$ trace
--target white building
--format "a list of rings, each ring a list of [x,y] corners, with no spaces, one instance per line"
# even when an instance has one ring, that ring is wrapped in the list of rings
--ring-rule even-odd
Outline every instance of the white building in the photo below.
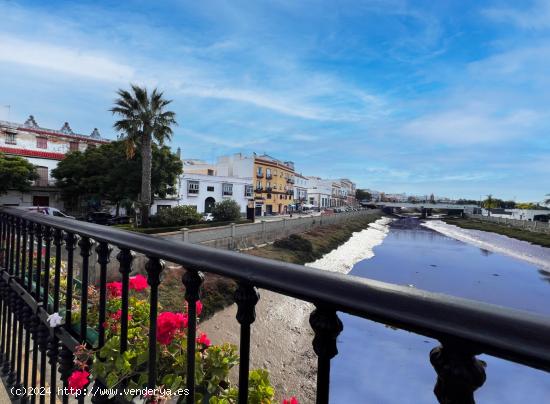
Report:
[[[51,172],[64,157],[66,153],[73,151],[84,151],[89,147],[94,147],[109,142],[105,139],[102,139],[97,129],[93,130],[90,136],[74,133],[66,121],[60,130],[50,129],[39,127],[32,115],[22,124],[12,122],[0,121],[0,152],[9,155],[25,157],[30,163],[36,166],[39,179],[35,181],[29,192],[22,193],[17,191],[10,191],[5,195],[0,195],[0,205],[9,206],[51,206],[59,208],[63,207],[58,191],[51,176]]]
[[[307,192],[308,204],[313,206],[317,208],[326,208],[330,207],[332,192],[332,188],[333,180],[324,180],[318,177],[308,177]]]
[[[158,210],[183,205],[194,206],[199,213],[206,213],[210,212],[215,203],[228,199],[234,200],[240,205],[242,215],[246,215],[247,206],[252,203],[254,198],[252,182],[252,178],[243,178],[192,173],[185,173],[180,176],[178,196],[170,199],[156,199],[151,209],[151,214],[156,214]]]
[[[303,176],[300,174],[295,174],[293,178],[294,182],[293,186],[294,196],[294,201],[296,205],[302,205],[308,203],[307,193],[308,185],[308,178]]]

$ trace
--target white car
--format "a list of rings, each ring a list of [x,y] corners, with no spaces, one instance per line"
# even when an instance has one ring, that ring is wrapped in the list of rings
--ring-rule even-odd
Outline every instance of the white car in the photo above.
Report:
[[[205,213],[203,217],[203,221],[210,222],[208,221],[213,221],[214,219],[213,215],[211,214],[213,213]]]
[[[67,218],[71,219],[75,219],[75,217],[73,216],[68,215],[64,213],[58,209],[50,207],[31,206],[33,207],[25,207],[21,209],[31,212],[49,215],[59,217]]]

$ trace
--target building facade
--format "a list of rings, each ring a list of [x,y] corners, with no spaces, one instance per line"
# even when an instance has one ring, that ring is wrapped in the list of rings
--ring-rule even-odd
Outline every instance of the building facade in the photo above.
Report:
[[[52,171],[68,152],[77,151],[84,151],[89,147],[96,147],[109,141],[100,137],[98,130],[94,129],[90,135],[82,135],[74,132],[66,121],[60,130],[47,129],[39,126],[32,115],[22,124],[11,122],[0,121],[0,153],[23,157],[36,166],[39,177],[34,183],[29,192],[22,193],[17,191],[10,191],[5,195],[0,196],[0,205],[9,206],[48,206],[63,208],[62,202],[59,196],[59,192],[51,175]]]
[[[291,162],[283,162],[265,154],[260,156],[255,156],[254,161],[254,178],[255,184],[254,191],[255,215],[258,216],[276,214],[285,214],[290,212],[294,203],[294,164]]]
[[[325,180],[318,177],[308,176],[307,195],[308,201],[308,205],[318,209],[329,208],[331,203],[332,191],[332,180]]]
[[[246,216],[247,207],[253,203],[254,194],[253,191],[252,178],[243,178],[191,173],[185,173],[180,176],[179,185],[179,191],[177,197],[155,200],[150,213],[155,214],[160,210],[182,205],[193,206],[199,213],[211,213],[215,203],[228,199],[234,200],[239,204],[242,216]]]
[[[307,193],[308,181],[307,177],[296,173],[294,176],[294,184],[293,188],[294,192],[294,203],[297,209],[300,209],[303,205],[308,203]]]

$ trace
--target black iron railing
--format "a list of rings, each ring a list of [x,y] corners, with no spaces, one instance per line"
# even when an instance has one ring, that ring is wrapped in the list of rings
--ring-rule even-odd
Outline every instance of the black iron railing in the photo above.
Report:
[[[238,306],[237,319],[240,325],[239,403],[247,403],[251,324],[255,321],[255,306],[259,298],[257,287],[313,303],[315,308],[309,319],[314,333],[313,346],[318,358],[316,403],[329,403],[330,360],[337,354],[336,339],[343,327],[336,312],[343,312],[437,339],[442,344],[431,351],[430,358],[438,376],[434,392],[441,403],[473,403],[474,391],[485,382],[485,369],[475,356],[484,353],[550,372],[550,319],[528,313],[488,304],[381,282],[191,244],[175,242],[98,225],[6,208],[0,209],[0,261],[1,369],[8,386],[45,386],[47,381],[55,392],[57,371],[65,387],[73,366],[73,352],[79,344],[86,342],[87,282],[90,256],[94,244],[99,264],[99,292],[98,346],[104,345],[107,265],[113,246],[120,250],[117,257],[122,278],[122,310],[120,329],[120,351],[126,351],[128,342],[128,293],[134,253],[144,254],[148,261],[146,266],[150,293],[148,387],[154,388],[157,376],[157,311],[158,291],[165,260],[185,266],[186,272],[182,280],[189,309],[188,339],[194,342],[196,333],[196,302],[199,298],[204,271],[233,279],[238,283],[235,299]],[[195,343],[187,344],[187,403],[195,403]],[[80,305],[78,313],[71,312],[77,245],[80,251],[79,265],[81,274]],[[47,318],[60,308],[60,295],[65,301],[65,325],[54,328],[48,327]],[[52,270],[54,279],[52,291],[36,282],[44,275],[47,280]],[[63,253],[66,264],[66,285],[60,286],[60,268]],[[79,330],[71,326],[73,314],[81,320]],[[56,252],[50,258],[50,247]],[[28,397],[12,397],[25,401]],[[51,404],[57,399],[52,393]],[[46,378],[48,362],[49,382]]]

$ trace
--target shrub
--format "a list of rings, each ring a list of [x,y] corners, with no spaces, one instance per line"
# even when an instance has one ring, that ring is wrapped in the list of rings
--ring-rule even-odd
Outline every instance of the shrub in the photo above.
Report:
[[[178,206],[168,209],[164,209],[160,211],[150,219],[150,224],[152,227],[171,226],[184,226],[198,223],[202,218],[201,214],[197,212],[195,208],[191,206]]]
[[[313,246],[311,242],[297,234],[293,234],[289,236],[289,237],[275,241],[274,244],[275,247],[287,249],[293,251],[297,251],[309,253],[313,251]]]
[[[221,202],[216,203],[212,209],[212,213],[216,221],[230,221],[240,219],[241,216],[239,204],[233,200],[228,199]]]

